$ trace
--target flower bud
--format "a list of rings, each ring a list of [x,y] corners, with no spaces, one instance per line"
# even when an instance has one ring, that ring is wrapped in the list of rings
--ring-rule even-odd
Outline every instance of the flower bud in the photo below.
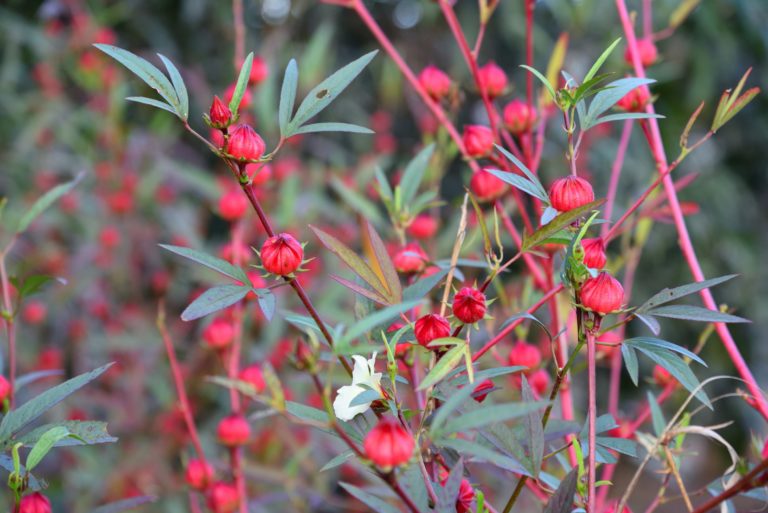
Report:
[[[645,68],[655,63],[658,57],[658,50],[651,38],[637,39],[637,47],[641,63]],[[631,53],[629,47],[627,47],[624,56],[626,62],[631,66],[633,65]]]
[[[419,82],[433,100],[439,101],[450,93],[451,84],[451,80],[449,76],[437,67],[431,65],[424,68],[421,72],[418,77]]]
[[[505,193],[508,188],[507,184],[489,172],[482,170],[472,174],[470,182],[470,188],[477,199],[483,202],[490,202],[495,200]]]
[[[544,369],[538,369],[528,377],[529,385],[537,397],[546,397],[550,387],[550,374]]]
[[[304,254],[302,245],[291,235],[286,233],[281,233],[266,240],[262,246],[260,255],[264,269],[268,272],[276,275],[283,276],[291,275],[299,268],[303,260]]]
[[[51,513],[51,507],[49,499],[46,496],[39,492],[34,492],[21,498],[18,511],[20,513]]]
[[[217,426],[217,439],[223,445],[230,447],[240,446],[247,442],[251,435],[251,429],[249,423],[242,415],[232,414],[222,419]]]
[[[616,103],[616,106],[621,109],[628,112],[643,112],[650,99],[650,95],[646,87],[640,86],[629,92]]]
[[[233,484],[222,482],[217,482],[212,485],[207,497],[207,504],[213,513],[233,513],[239,508],[239,495],[237,489]]]
[[[394,468],[406,464],[411,458],[415,445],[413,438],[397,421],[390,417],[383,417],[374,428],[369,431],[363,442],[365,454],[375,465],[385,472],[389,472]]]
[[[241,370],[238,377],[242,381],[249,383],[257,393],[262,393],[266,387],[262,371],[260,366],[256,364],[253,364]]]
[[[234,158],[243,161],[258,160],[264,154],[265,148],[265,144],[262,138],[255,132],[253,128],[246,124],[239,124],[234,126],[230,133],[226,152]]]
[[[582,206],[594,201],[594,193],[591,185],[587,180],[576,176],[571,175],[554,180],[549,191],[551,206],[560,212],[566,212]]]
[[[463,138],[463,143],[469,157],[476,158],[484,157],[488,155],[492,152],[494,143],[494,135],[490,128],[482,125],[468,125],[464,127]]]
[[[537,119],[537,114],[535,108],[531,107],[524,101],[516,99],[509,102],[505,107],[503,113],[503,121],[508,130],[514,135],[519,135],[531,129],[534,125]]]
[[[221,217],[228,221],[233,222],[242,218],[248,210],[249,205],[248,198],[239,190],[234,188],[225,192],[220,196],[218,204],[218,210]]]
[[[581,242],[584,252],[584,256],[583,263],[589,268],[599,270],[605,266],[607,259],[605,252],[605,245],[602,237],[597,238],[583,239]]]
[[[531,373],[540,365],[542,358],[541,352],[536,346],[521,340],[514,345],[509,355],[509,364],[512,366],[522,366],[528,369],[525,373]]]
[[[476,402],[481,403],[484,401],[488,394],[494,387],[493,381],[489,379],[485,379],[475,386],[472,394],[473,398]]]
[[[620,310],[623,302],[624,292],[622,285],[614,278],[606,272],[601,272],[597,277],[587,279],[582,286],[580,290],[580,299],[583,307],[596,313],[601,315],[605,315]]]
[[[418,243],[414,242],[406,245],[393,256],[393,264],[398,272],[405,274],[417,273],[423,271],[428,260],[427,255]]]
[[[436,218],[427,214],[420,214],[413,219],[407,230],[408,234],[417,239],[431,239],[437,231],[439,224]]]
[[[491,100],[503,94],[507,87],[508,81],[505,73],[494,61],[490,61],[478,69],[479,81],[487,95]]]
[[[232,121],[232,113],[228,106],[217,96],[215,95],[211,106],[209,112],[210,123],[212,127],[221,129],[222,128],[226,128]]]
[[[452,309],[454,316],[465,324],[472,324],[478,321],[484,317],[486,310],[486,297],[480,290],[469,287],[465,287],[455,294],[453,302]]]
[[[414,333],[418,343],[424,347],[429,349],[429,345],[433,340],[450,337],[450,325],[447,319],[437,314],[427,314],[417,320],[414,327]]]
[[[231,322],[223,318],[216,318],[203,330],[202,337],[207,346],[213,349],[220,350],[225,348],[230,345],[234,338],[234,328]]]
[[[191,487],[197,490],[204,490],[212,480],[214,473],[214,468],[208,463],[197,459],[193,459],[188,462],[185,472],[185,482]]]

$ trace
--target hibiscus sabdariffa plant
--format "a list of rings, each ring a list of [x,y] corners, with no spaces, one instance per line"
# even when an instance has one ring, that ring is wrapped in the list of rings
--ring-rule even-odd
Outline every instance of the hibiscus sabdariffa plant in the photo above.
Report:
[[[355,457],[378,481],[369,485],[339,483],[348,493],[377,511],[509,513],[526,492],[549,513],[624,511],[642,472],[653,459],[667,472],[656,497],[659,504],[673,481],[690,511],[699,513],[764,484],[768,461],[733,463],[700,506],[694,505],[678,470],[688,435],[703,435],[729,446],[712,427],[697,425],[692,400],[711,408],[714,403],[688,364],[702,364],[698,347],[687,348],[660,338],[662,319],[682,319],[714,325],[747,386],[749,403],[768,419],[766,401],[729,335],[726,323],[746,320],[716,306],[708,290],[734,276],[704,280],[689,239],[670,174],[687,156],[741,110],[758,91],[743,91],[745,79],[721,98],[710,131],[691,147],[687,137],[702,111],[698,109],[682,132],[680,157],[667,164],[648,87],[645,70],[658,55],[648,33],[639,41],[622,0],[617,1],[633,75],[617,79],[603,69],[621,40],[614,41],[579,80],[567,72],[565,40],[558,41],[545,75],[532,63],[533,0],[526,0],[526,96],[502,100],[508,93],[507,72],[491,61],[480,67],[478,59],[487,23],[498,4],[481,0],[480,35],[471,49],[449,2],[437,3],[457,42],[487,116],[487,125],[468,124],[461,133],[454,124],[461,113],[461,84],[433,64],[414,73],[360,0],[333,2],[353,11],[372,33],[438,122],[440,134],[416,152],[396,181],[377,168],[374,186],[387,220],[361,219],[357,243],[351,247],[326,229],[311,225],[317,241],[301,241],[275,227],[257,189],[270,162],[279,161],[281,148],[294,136],[323,132],[372,133],[369,129],[348,123],[314,121],[374,59],[375,51],[348,64],[311,89],[297,106],[299,64],[292,60],[285,69],[278,105],[279,139],[270,146],[253,128],[241,106],[253,77],[254,54],[246,56],[227,103],[215,96],[204,119],[212,134],[205,138],[190,123],[188,93],[180,71],[161,55],[167,75],[143,58],[111,45],[96,45],[141,78],[163,98],[132,97],[128,99],[166,110],[223,162],[265,230],[257,272],[242,267],[242,258],[221,259],[187,247],[163,245],[166,250],[218,272],[232,282],[203,291],[180,316],[189,322],[229,308],[234,314],[210,324],[209,344],[221,353],[224,373],[210,380],[229,389],[232,412],[217,425],[217,441],[230,462],[225,472],[215,472],[199,439],[169,334],[160,324],[195,455],[186,464],[186,483],[205,496],[209,508],[217,513],[246,512],[252,489],[245,474],[243,445],[251,438],[246,399],[254,399],[261,409],[327,431],[347,447],[323,467],[328,471]],[[628,296],[629,272],[620,283],[623,261],[611,257],[617,235],[636,231],[647,198],[658,195],[662,184],[696,282],[666,289],[636,307]],[[277,314],[275,289],[290,286],[304,312],[284,314],[300,335],[295,348],[295,362],[317,391],[323,408],[309,407],[300,397],[289,401],[270,365],[240,366],[242,303],[254,295],[267,320]],[[585,134],[600,124],[640,125],[656,158],[657,172],[625,211],[617,215],[616,191],[628,138],[622,137],[609,184],[595,183],[580,174]],[[330,324],[316,308],[301,275],[322,245],[346,267],[345,276],[331,276],[355,300],[355,314]],[[639,353],[659,367],[652,376],[665,385],[658,397],[652,392],[634,420],[619,418],[618,397],[622,362],[635,385],[640,379]],[[455,151],[464,159],[467,190],[460,205],[440,206],[436,177],[438,181]],[[545,188],[540,167],[549,130],[563,129],[566,143],[562,167],[545,172],[557,177]],[[457,220],[452,250],[446,255],[423,249],[438,229],[434,214],[438,211]],[[631,485],[612,493],[610,481],[620,457],[640,459]],[[678,386],[688,391],[679,410],[667,420],[660,406]],[[607,395],[597,385],[597,364],[607,359],[612,369]],[[220,209],[235,220],[243,210],[233,198]],[[648,334],[627,339],[624,328],[635,320]],[[695,293],[702,293],[705,307],[677,302]],[[586,404],[577,405],[572,389],[585,387]],[[489,466],[501,477],[485,481]]]

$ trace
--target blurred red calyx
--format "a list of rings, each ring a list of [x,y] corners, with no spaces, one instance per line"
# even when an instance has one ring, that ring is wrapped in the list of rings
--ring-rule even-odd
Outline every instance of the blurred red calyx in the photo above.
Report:
[[[205,490],[213,479],[214,471],[213,467],[208,463],[198,459],[193,459],[188,462],[185,472],[185,482],[191,487],[197,490]]]
[[[424,347],[429,349],[429,344],[436,339],[445,338],[450,336],[450,325],[447,319],[440,315],[436,314],[428,314],[419,318],[415,323],[414,332],[418,343]]]
[[[495,139],[493,133],[490,128],[482,125],[468,125],[464,127],[463,138],[463,142],[468,155],[474,158],[479,158],[487,156],[492,152]]]
[[[230,447],[240,446],[246,443],[249,439],[251,435],[251,429],[249,423],[242,415],[232,414],[222,419],[217,426],[217,439],[223,445]]]
[[[415,443],[412,436],[397,421],[390,417],[383,417],[374,428],[369,431],[364,440],[363,444],[366,457],[382,470],[388,472],[394,468],[405,464],[409,461],[415,447]]]
[[[535,108],[531,107],[523,100],[516,99],[508,102],[503,111],[503,120],[506,127],[513,135],[519,135],[531,129],[534,125],[537,119],[537,113]]]
[[[437,102],[449,94],[451,86],[451,79],[447,74],[435,66],[431,65],[424,68],[421,72],[418,77],[419,82],[431,98]]]

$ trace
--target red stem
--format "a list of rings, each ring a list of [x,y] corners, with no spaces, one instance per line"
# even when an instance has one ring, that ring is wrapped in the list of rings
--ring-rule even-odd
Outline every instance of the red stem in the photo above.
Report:
[[[697,282],[704,281],[705,277],[690,238],[682,210],[675,189],[672,179],[667,175],[663,180],[665,190],[678,234],[678,239],[680,246],[693,277]],[[759,386],[739,350],[726,324],[720,323],[715,323],[715,328],[731,359],[737,371],[746,382],[748,387],[756,402],[758,411],[768,420],[768,405]],[[628,43],[636,75],[642,79],[646,76],[644,67],[641,62],[634,28],[626,6],[625,0],[616,0],[616,6]],[[646,120],[650,131],[648,142],[660,173],[664,173],[669,168],[657,120],[654,118]],[[701,290],[702,300],[708,309],[717,311],[718,307],[709,288]],[[649,102],[645,110],[650,114],[655,114],[653,104]]]
[[[13,316],[13,306],[10,294],[10,282],[7,271],[5,259],[14,242],[13,239],[0,255],[0,283],[2,286],[2,291],[5,313],[8,317],[4,317],[8,342],[9,374],[9,408],[13,410],[15,399],[16,352],[16,326]]]

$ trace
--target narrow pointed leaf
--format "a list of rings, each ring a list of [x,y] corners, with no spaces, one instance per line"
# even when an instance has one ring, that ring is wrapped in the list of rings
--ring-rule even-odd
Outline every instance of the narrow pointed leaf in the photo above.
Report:
[[[163,244],[159,244],[159,246],[173,253],[188,259],[236,280],[245,284],[250,283],[250,280],[242,269],[231,264],[227,261],[190,248]]]
[[[342,132],[364,134],[374,134],[374,131],[368,128],[353,124],[333,122],[324,122],[322,123],[306,124],[293,131],[291,135],[324,132]]]
[[[463,357],[463,345],[456,345],[446,352],[429,372],[424,379],[419,385],[418,390],[425,390],[439,382],[459,364]]]
[[[472,441],[458,438],[453,438],[449,439],[442,439],[436,442],[437,445],[450,448],[458,452],[463,455],[468,456],[481,461],[485,461],[503,469],[530,477],[530,473],[523,466],[520,462],[493,449]]]
[[[25,231],[33,221],[47,209],[63,196],[69,192],[77,185],[84,175],[83,173],[79,173],[74,179],[68,182],[57,185],[38,198],[32,206],[24,214],[17,223],[16,234],[21,233]]]
[[[549,93],[553,100],[556,100],[556,94],[554,89],[552,85],[547,78],[543,76],[540,72],[530,66],[524,65],[519,66],[523,68],[535,75],[544,86]]]
[[[444,429],[446,433],[463,432],[472,429],[476,429],[497,422],[502,422],[521,417],[526,415],[531,412],[544,408],[549,404],[549,401],[534,401],[532,402],[523,402],[500,404],[496,404],[483,406],[467,414],[450,419],[446,424]]]
[[[78,390],[98,377],[111,367],[113,363],[110,363],[91,371],[80,375],[43,392],[14,410],[6,414],[0,423],[0,440],[5,441],[60,402]]]
[[[372,51],[340,69],[324,80],[309,92],[300,105],[293,119],[288,125],[288,132],[293,133],[301,126],[323,110],[334,101],[370,62],[379,51]]]
[[[400,314],[412,309],[420,304],[421,300],[415,300],[393,305],[377,311],[355,323],[347,329],[337,343],[339,350],[348,345],[354,340],[373,329],[391,321],[400,316]]]
[[[181,108],[179,99],[173,86],[166,76],[157,68],[148,61],[129,51],[111,45],[103,44],[95,44],[94,46],[120,63],[131,71],[164,98],[175,110],[174,114],[181,115]]]
[[[584,77],[583,82],[587,82],[593,78],[599,70],[621,40],[621,38],[618,38],[607,48],[595,62],[592,66],[588,72]]]
[[[435,144],[430,144],[422,149],[407,165],[398,186],[401,191],[402,205],[409,207],[419,188],[426,170],[434,152]]]
[[[179,100],[180,111],[179,112],[181,119],[186,120],[188,119],[189,111],[189,101],[187,89],[183,79],[179,71],[173,63],[167,58],[161,54],[157,54],[163,62],[171,79],[172,84]]]
[[[28,454],[25,464],[27,471],[32,471],[55,445],[59,441],[71,435],[67,428],[62,426],[54,426],[41,435]]]
[[[233,115],[233,116],[237,116],[240,104],[247,88],[252,66],[254,55],[251,51],[246,58],[241,68],[236,84],[235,89],[229,104],[229,108]]]
[[[739,275],[732,274],[688,284],[670,289],[666,288],[659,292],[653,296],[637,309],[638,312],[644,312],[650,309],[700,291],[704,289],[712,287],[730,280]]]
[[[435,273],[427,277],[421,279],[407,287],[403,291],[403,300],[407,301],[408,300],[420,299],[424,297],[439,283],[445,278],[449,271],[449,268],[443,268]]]
[[[162,101],[150,98],[144,97],[131,96],[124,98],[128,101],[147,105],[164,110],[173,114],[178,115],[174,107]]]
[[[747,323],[752,322],[747,319],[741,317],[702,307],[689,305],[669,305],[655,308],[646,311],[646,314],[654,316],[695,321],[708,322],[737,323]]]
[[[365,220],[362,232],[363,246],[371,266],[387,289],[394,303],[398,303],[402,301],[402,289],[399,276],[386,248],[381,238],[370,221]]]
[[[298,85],[298,71],[297,64],[295,59],[291,59],[286,68],[281,89],[279,102],[278,115],[280,132],[282,137],[288,137],[293,134],[287,132],[287,128],[294,108]]]
[[[486,168],[485,171],[495,176],[506,183],[516,188],[529,195],[537,198],[544,202],[549,202],[549,198],[546,194],[542,195],[535,185],[525,178],[517,174],[496,169]]]
[[[347,491],[351,495],[363,503],[374,511],[380,513],[401,513],[400,510],[383,500],[362,489],[348,483],[340,482],[339,485]]]
[[[310,225],[312,230],[326,248],[335,254],[356,274],[372,288],[383,297],[392,302],[392,297],[387,289],[367,263],[348,247],[336,238],[314,226]]]
[[[267,321],[271,321],[274,316],[276,308],[276,299],[273,293],[268,289],[256,289],[258,304]]]
[[[574,504],[574,496],[576,492],[578,481],[578,468],[573,468],[566,476],[560,484],[555,492],[549,500],[544,510],[544,513],[569,513],[573,510]]]
[[[578,219],[590,213],[595,209],[604,203],[604,199],[597,200],[578,208],[560,214],[546,225],[540,228],[532,234],[525,234],[524,237],[521,250],[525,252],[530,250],[557,233],[562,229],[568,226]]]
[[[547,192],[536,175],[527,168],[524,163],[500,145],[495,145],[497,149],[525,175],[530,182],[534,185],[538,192],[538,197],[545,198],[541,200],[548,204],[549,200]]]
[[[208,289],[195,299],[181,314],[181,319],[185,321],[192,321],[221,310],[233,305],[242,300],[252,289],[251,287],[238,285],[224,285]]]
[[[350,281],[339,276],[331,274],[330,278],[358,294],[371,300],[379,304],[387,306],[391,304],[388,300],[379,294],[364,287],[356,283]]]

